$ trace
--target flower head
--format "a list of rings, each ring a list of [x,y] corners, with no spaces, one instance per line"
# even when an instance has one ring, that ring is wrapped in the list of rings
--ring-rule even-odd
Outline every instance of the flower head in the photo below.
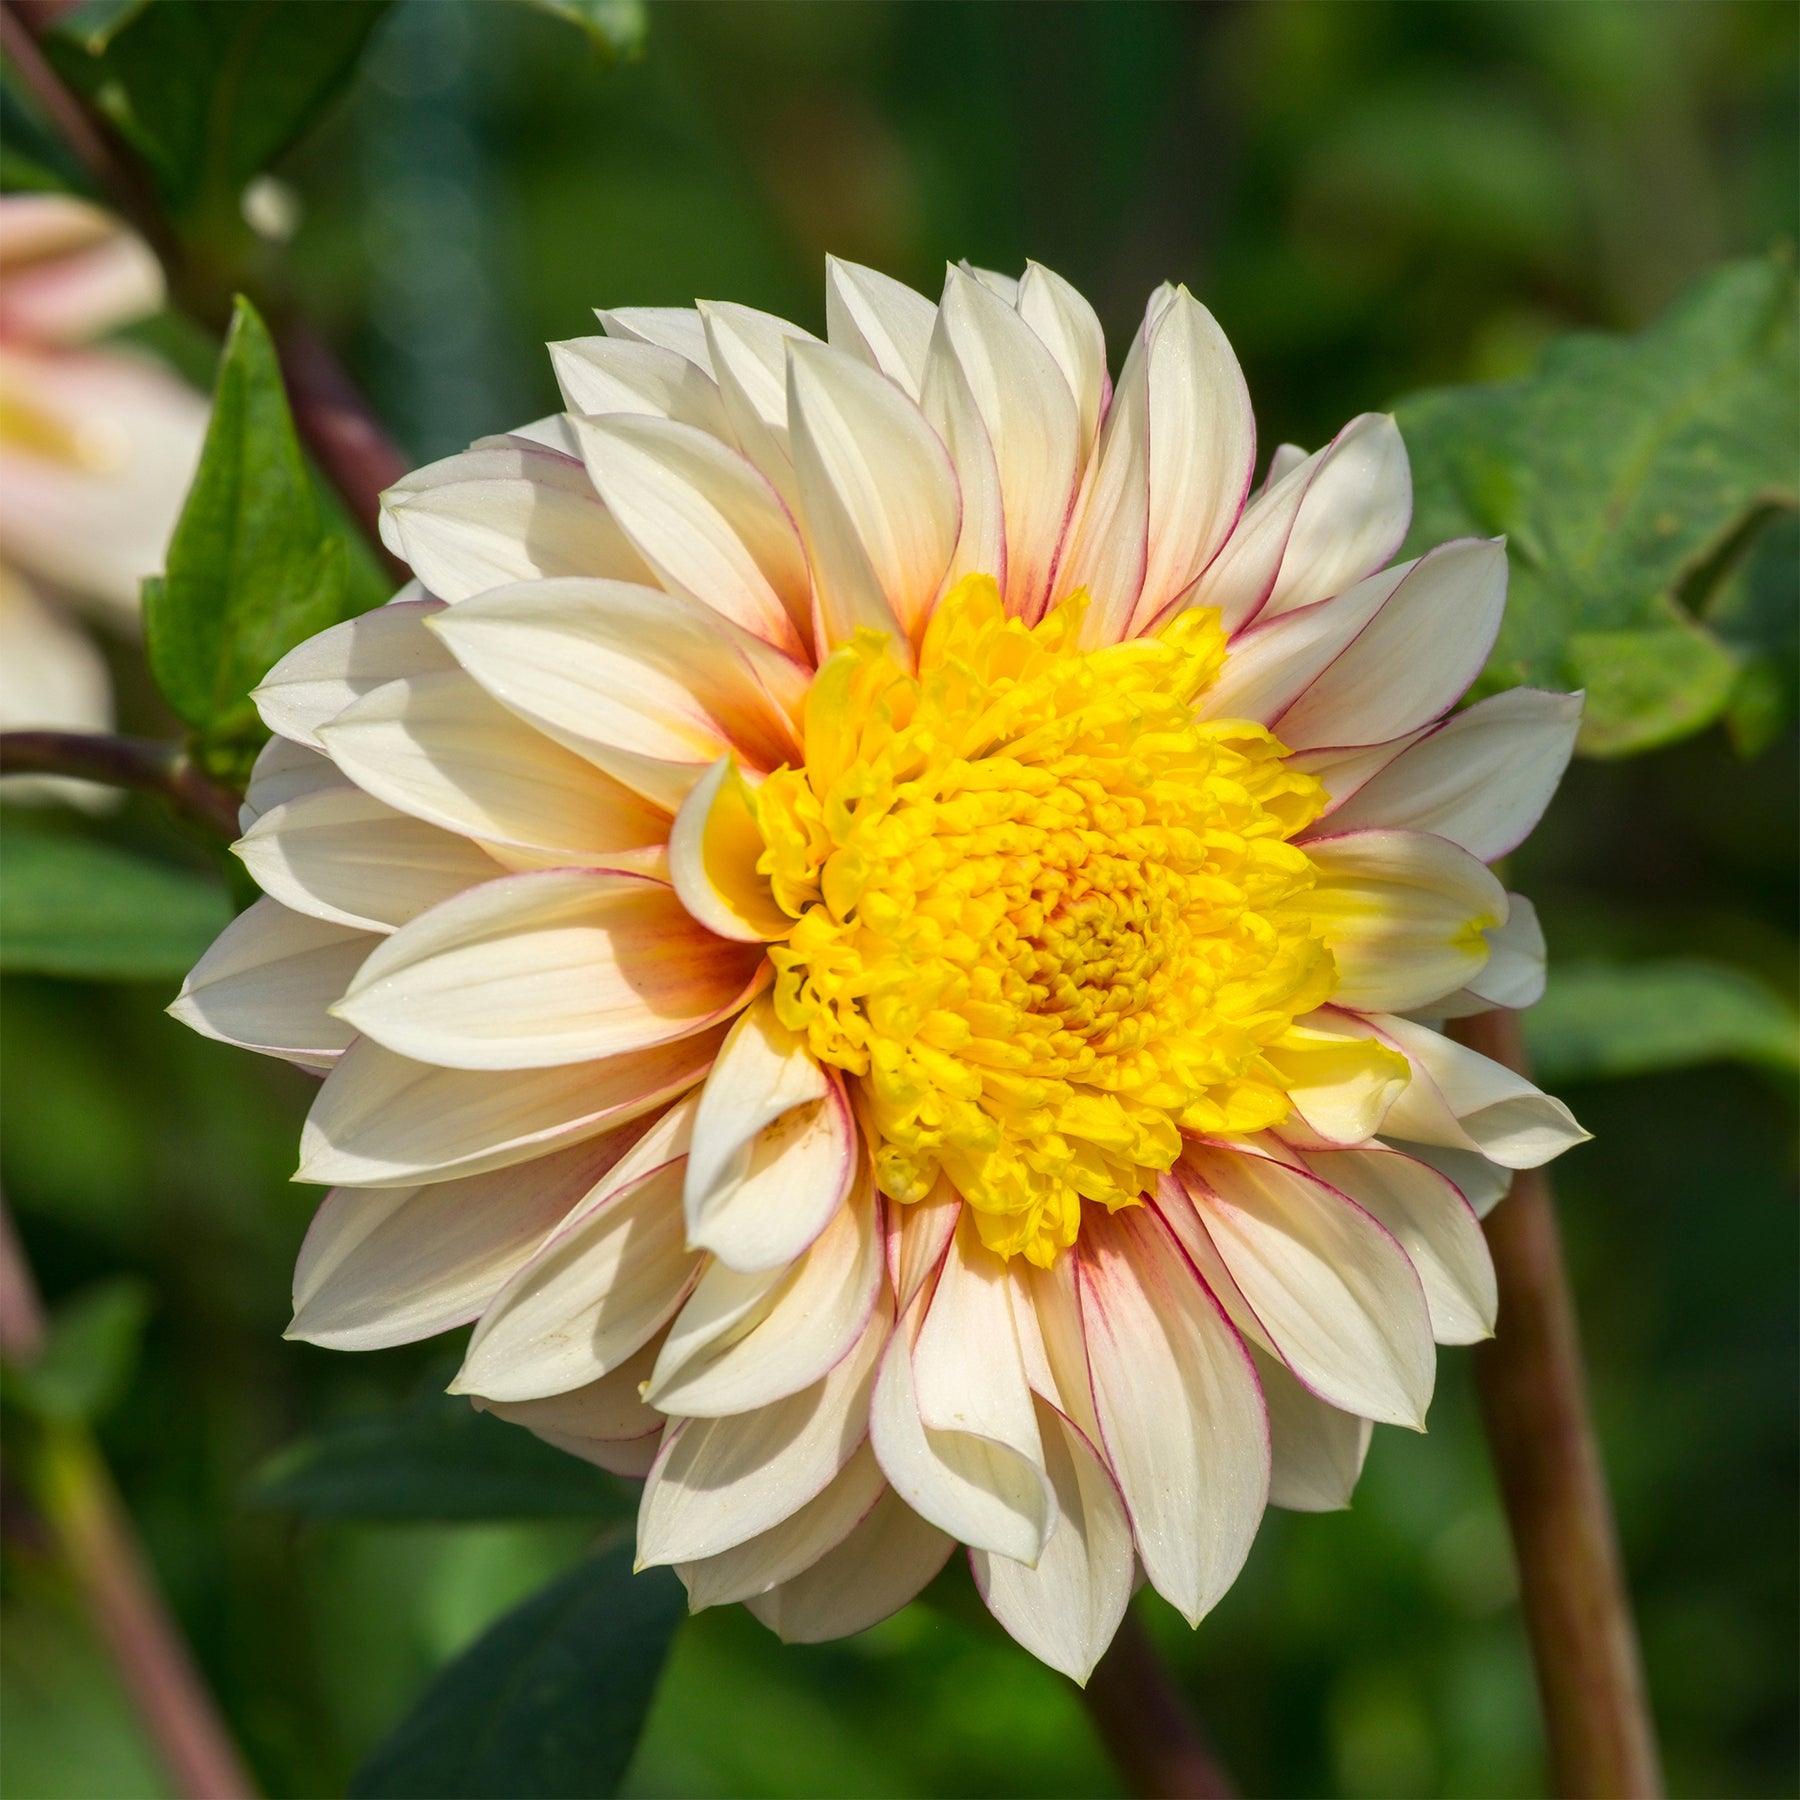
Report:
[[[1536,998],[1543,952],[1531,910],[1486,868],[1535,823],[1571,750],[1578,702],[1523,689],[1451,713],[1490,649],[1506,586],[1500,546],[1467,541],[1391,566],[1409,519],[1407,464],[1392,420],[1365,415],[1311,457],[1284,445],[1253,499],[1250,404],[1224,335],[1185,290],[1155,294],[1113,389],[1093,311],[1057,276],[952,270],[940,306],[864,269],[831,267],[828,342],[738,306],[603,313],[607,336],[552,346],[569,411],[414,474],[388,496],[386,529],[421,584],[284,658],[258,693],[274,736],[253,779],[239,852],[267,892],[196,968],[174,1010],[199,1030],[321,1070],[300,1175],[334,1185],[300,1255],[294,1335],[371,1348],[475,1324],[456,1389],[605,1468],[645,1476],[639,1557],[677,1566],[697,1607],[741,1598],[789,1638],[842,1635],[905,1603],[962,1542],[995,1615],[1045,1661],[1084,1679],[1123,1613],[1135,1567],[1194,1621],[1230,1586],[1266,1505],[1345,1505],[1374,1421],[1421,1425],[1440,1343],[1486,1335],[1495,1293],[1476,1211],[1583,1134],[1560,1104],[1441,1035],[1446,1017]]]

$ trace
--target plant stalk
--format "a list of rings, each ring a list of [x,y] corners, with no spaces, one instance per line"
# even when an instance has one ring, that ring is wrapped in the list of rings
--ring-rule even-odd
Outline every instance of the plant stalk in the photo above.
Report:
[[[154,1580],[111,1475],[91,1432],[84,1425],[47,1421],[31,1472],[31,1493],[79,1585],[96,1626],[178,1793],[190,1800],[251,1800],[259,1791],[226,1728]],[[0,1199],[0,1347],[9,1361],[26,1364],[41,1352],[44,1342],[43,1312],[36,1285],[4,1203]]]
[[[1636,1633],[1605,1475],[1589,1407],[1576,1315],[1548,1178],[1539,1169],[1521,1171],[1485,1225],[1500,1289],[1497,1336],[1475,1350],[1475,1372],[1484,1421],[1519,1568],[1522,1603],[1540,1693],[1555,1792],[1565,1800],[1658,1800],[1664,1788]],[[1517,1013],[1496,1009],[1452,1024],[1458,1041],[1522,1074],[1530,1073]]]
[[[156,794],[180,813],[229,842],[239,837],[238,810],[241,797],[195,764],[178,744],[149,739],[94,733],[21,730],[0,733],[0,775],[41,774],[71,777]]]
[[[1080,1695],[1101,1740],[1132,1795],[1141,1800],[1231,1800],[1238,1792],[1192,1717],[1166,1665],[1135,1609],[1128,1608],[1110,1647]]]

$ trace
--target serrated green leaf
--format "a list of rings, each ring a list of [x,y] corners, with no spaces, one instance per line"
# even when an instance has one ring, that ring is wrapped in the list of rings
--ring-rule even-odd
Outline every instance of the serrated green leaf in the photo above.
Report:
[[[1507,536],[1512,578],[1506,621],[1480,687],[1487,692],[1527,681],[1570,688],[1599,673],[1584,714],[1583,751],[1623,755],[1699,729],[1723,712],[1735,685],[1736,651],[1680,611],[1684,585],[1762,509],[1794,505],[1799,494],[1800,384],[1796,379],[1795,278],[1784,263],[1756,259],[1725,266],[1702,281],[1656,323],[1632,337],[1576,334],[1552,344],[1536,377],[1508,384],[1433,390],[1402,401],[1396,409],[1415,473],[1415,508],[1408,555],[1457,535]],[[1629,648],[1623,638],[1639,634],[1654,640]]]
[[[1741,1061],[1788,1073],[1800,1067],[1800,1024],[1792,1008],[1760,981],[1741,970],[1702,959],[1675,958],[1632,964],[1589,961],[1554,967],[1543,1000],[1523,1017],[1525,1032],[1538,1078],[1547,1085],[1570,1080],[1628,1076],[1722,1061]]]
[[[347,78],[388,0],[161,0],[136,8],[126,0],[91,0],[78,13],[94,10],[95,28],[84,35],[66,29],[46,39],[46,50],[64,77],[93,101],[148,164],[165,204],[179,220],[231,223],[242,187],[298,139]]]
[[[626,60],[641,56],[648,28],[647,10],[642,0],[525,0],[536,9],[551,14],[583,29],[599,50],[610,59]]]
[[[512,1800],[569,1800],[615,1794],[636,1746],[668,1649],[686,1609],[681,1586],[670,1570],[658,1567],[633,1576],[629,1543],[620,1542],[587,1559],[508,1614],[437,1675],[413,1709],[358,1770],[348,1791],[359,1800],[457,1800],[477,1796],[505,1796]]]
[[[223,888],[213,880],[95,840],[39,829],[8,818],[0,838],[0,970],[90,979],[166,981],[180,979],[230,920],[233,911]]]
[[[350,1422],[284,1450],[260,1472],[248,1498],[258,1506],[291,1510],[313,1519],[406,1520],[497,1520],[552,1517],[613,1518],[630,1513],[634,1503],[614,1479],[592,1465],[540,1441],[523,1428],[475,1411],[466,1400],[439,1394],[388,1416]]]
[[[326,525],[298,445],[273,344],[254,308],[240,297],[220,363],[201,465],[169,547],[166,576],[144,583],[145,644],[151,669],[171,709],[194,730],[203,758],[214,768],[227,768],[264,735],[249,695],[255,683],[286,650],[355,610],[348,594],[348,557],[344,540]]]
[[[4,1373],[7,1397],[42,1419],[58,1423],[93,1423],[105,1417],[123,1398],[137,1367],[143,1331],[151,1310],[152,1297],[146,1283],[123,1276],[84,1291],[61,1304],[52,1315],[47,1338],[40,1355],[26,1366],[9,1366]]]

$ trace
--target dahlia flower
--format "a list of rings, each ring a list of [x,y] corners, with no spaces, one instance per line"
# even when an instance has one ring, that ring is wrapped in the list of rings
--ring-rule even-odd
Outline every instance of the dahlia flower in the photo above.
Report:
[[[1486,1336],[1496,1297],[1479,1218],[1509,1178],[1584,1136],[1563,1105],[1440,1033],[1444,1018],[1536,998],[1544,954],[1533,911],[1488,869],[1532,828],[1571,751],[1578,699],[1518,689],[1452,713],[1494,642],[1507,578],[1500,544],[1465,540],[1392,564],[1410,519],[1409,468],[1392,419],[1366,414],[1311,456],[1283,445],[1254,496],[1251,403],[1226,337],[1185,289],[1157,291],[1113,384],[1094,311],[1058,276],[952,269],[939,305],[865,268],[830,266],[827,340],[740,305],[602,312],[605,335],[551,346],[568,411],[418,471],[386,496],[385,533],[418,585],[291,652],[257,693],[269,727],[237,850],[265,892],[196,967],[173,1010],[198,1030],[320,1071],[298,1178],[333,1185],[299,1255],[293,1336],[368,1349],[474,1324],[454,1390],[603,1468],[642,1478],[639,1560],[676,1567],[696,1608],[739,1600],[790,1640],[853,1633],[910,1600],[961,1542],[988,1607],[1040,1659],[1085,1679],[1142,1575],[1195,1623],[1231,1585],[1265,1508],[1346,1505],[1375,1422],[1423,1426],[1439,1343]]]
[[[158,570],[200,453],[207,413],[206,402],[174,376],[128,350],[84,347],[90,339],[158,309],[164,298],[160,270],[144,244],[95,207],[66,197],[22,194],[0,197],[0,728],[104,730],[112,721],[110,682],[100,652],[71,614],[72,602],[97,610],[114,626],[134,628],[141,579]],[[6,797],[99,798],[104,792],[85,783],[32,776],[7,780]]]

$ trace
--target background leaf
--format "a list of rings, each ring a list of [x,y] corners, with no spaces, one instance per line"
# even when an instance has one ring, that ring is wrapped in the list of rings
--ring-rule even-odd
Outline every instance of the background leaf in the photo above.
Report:
[[[409,1714],[358,1770],[349,1792],[363,1800],[461,1800],[482,1795],[527,1800],[612,1795],[625,1772],[643,1725],[668,1648],[686,1610],[681,1585],[666,1567],[632,1575],[630,1546],[622,1540],[585,1561],[512,1611],[438,1675]]]
[[[642,54],[648,27],[647,9],[642,0],[526,0],[527,4],[565,20],[583,29],[607,59],[634,59]]]
[[[23,825],[8,817],[4,837],[4,880],[0,882],[0,968],[9,973],[33,973],[108,980],[171,981],[179,979],[230,920],[233,910],[223,887],[207,878],[104,843]]]
[[[636,1502],[612,1476],[546,1444],[523,1429],[476,1411],[465,1399],[436,1393],[410,1408],[382,1417],[349,1422],[288,1448],[263,1467],[250,1497],[258,1506],[291,1509],[313,1519],[472,1521],[556,1517],[614,1518],[632,1513]]]
[[[88,0],[45,44],[60,72],[96,104],[149,165],[165,203],[179,219],[217,227],[233,219],[241,188],[301,136],[348,76],[388,0],[158,0],[144,7],[125,0]]]
[[[215,768],[241,760],[264,734],[248,693],[284,651],[356,610],[349,595],[349,559],[344,540],[326,525],[298,445],[273,344],[255,309],[240,296],[221,360],[200,468],[169,547],[166,575],[144,583],[146,646],[151,669],[171,709],[195,731],[202,758]]]
[[[1402,400],[1396,411],[1414,463],[1416,502],[1408,554],[1461,535],[1506,536],[1513,577],[1505,623],[1482,684],[1489,690],[1529,681],[1562,688],[1591,683],[1580,748],[1590,754],[1621,756],[1700,730],[1727,707],[1741,658],[1713,629],[1683,612],[1677,598],[1702,603],[1689,584],[1759,513],[1800,504],[1800,392],[1797,388],[1793,273],[1785,264],[1763,258],[1728,265],[1704,278],[1658,321],[1633,337],[1574,334],[1552,344],[1534,378],[1500,385],[1437,389]]]
[[[137,1367],[143,1331],[153,1303],[148,1284],[133,1277],[119,1277],[78,1293],[54,1310],[43,1350],[31,1364],[6,1369],[6,1395],[40,1418],[66,1424],[95,1422],[110,1413],[124,1396]]]
[[[1800,1024],[1792,1008],[1755,977],[1726,965],[1701,959],[1675,958],[1632,964],[1594,960],[1554,966],[1544,999],[1523,1017],[1537,1078],[1547,1085],[1573,1080],[1636,1075],[1721,1061],[1741,1061],[1788,1073],[1800,1068]]]

